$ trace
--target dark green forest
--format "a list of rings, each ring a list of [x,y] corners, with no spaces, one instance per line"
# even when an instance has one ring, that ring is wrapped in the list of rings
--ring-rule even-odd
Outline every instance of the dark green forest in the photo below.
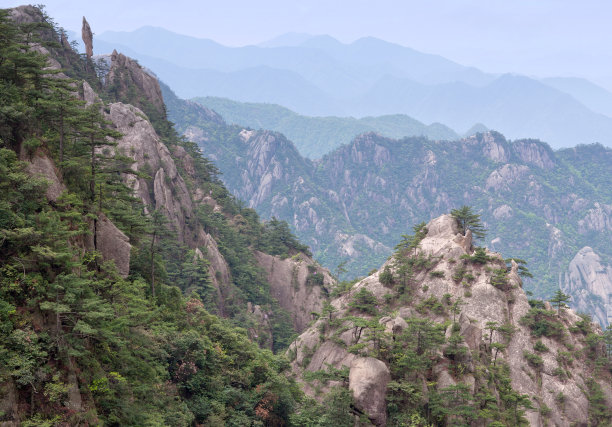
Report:
[[[220,249],[230,265],[235,293],[227,307],[231,321],[211,314],[217,310],[206,261],[195,258],[193,252],[178,244],[164,217],[158,212],[147,212],[121,180],[121,173],[130,173],[130,159],[114,153],[113,139],[120,137],[103,117],[104,104],[87,105],[77,97],[85,80],[108,102],[115,101],[112,90],[104,91],[91,62],[61,42],[60,31],[48,16],[35,23],[16,25],[4,9],[0,13],[0,239],[0,381],[17,403],[23,426],[40,426],[64,423],[98,425],[190,425],[197,423],[236,425],[284,425],[303,397],[297,385],[285,376],[288,360],[252,342],[238,324],[246,326],[243,307],[248,300],[271,308],[274,349],[278,352],[288,345],[294,333],[284,313],[270,296],[266,281],[254,261],[252,249],[285,256],[308,249],[295,240],[285,223],[275,220],[262,224],[253,210],[243,208],[218,180],[216,168],[200,155],[195,145],[179,137],[164,116],[159,115],[151,120],[167,145],[181,145],[195,160],[199,186],[209,187],[224,210],[220,214],[201,209],[198,220],[218,239]],[[97,223],[105,215],[131,239],[132,251],[129,277],[123,279],[112,262],[104,261],[96,249]],[[52,158],[65,191],[53,202],[46,200],[47,180],[32,177],[27,171],[27,160],[36,154]],[[42,47],[62,64],[62,70],[48,69],[46,56],[31,48],[33,44]],[[243,217],[239,228],[227,218]],[[132,92],[133,98],[121,100],[138,102],[139,95]],[[0,420],[9,415],[0,411]]]

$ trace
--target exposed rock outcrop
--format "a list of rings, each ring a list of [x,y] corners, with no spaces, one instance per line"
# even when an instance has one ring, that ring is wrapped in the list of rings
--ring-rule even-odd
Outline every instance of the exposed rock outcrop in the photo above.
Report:
[[[155,130],[142,111],[131,105],[120,103],[109,104],[108,117],[115,127],[123,136],[117,142],[117,150],[134,161],[131,167],[135,172],[144,173],[151,178],[138,177],[134,174],[124,174],[124,181],[143,202],[148,209],[158,209],[162,211],[177,234],[179,241],[194,249],[198,248],[206,252],[206,257],[210,262],[210,277],[222,298],[219,301],[219,310],[223,314],[223,299],[228,296],[227,291],[230,281],[229,267],[220,252],[214,239],[195,220],[195,207],[184,179],[179,173],[174,159],[166,145],[162,143]],[[183,162],[189,162],[184,152],[182,156]]]
[[[595,202],[593,208],[588,210],[584,218],[578,221],[579,233],[585,234],[592,231],[599,232],[607,232],[612,231],[612,205],[602,204]]]
[[[597,253],[595,253],[591,247],[583,247],[576,254],[570,263],[568,269],[560,283],[564,292],[569,294],[573,297],[570,305],[579,312],[592,313],[593,316],[601,325],[606,326],[612,322],[612,267],[603,264],[601,259]]]
[[[82,28],[82,39],[85,46],[86,54],[89,60],[93,55],[93,34],[90,26],[85,17],[83,15]]]
[[[146,110],[147,105],[130,95],[130,87],[133,85],[138,93],[146,99],[146,102],[151,104],[155,113],[159,114],[161,117],[165,116],[165,106],[159,83],[157,78],[143,68],[134,60],[114,50],[110,57],[111,61],[110,68],[105,78],[105,85],[107,88],[114,86],[114,90],[120,99],[124,99],[142,110]],[[149,115],[153,111],[147,111]]]
[[[298,332],[302,332],[312,320],[312,313],[320,313],[323,303],[331,286],[334,282],[328,271],[320,267],[311,259],[302,254],[298,254],[295,258],[282,258],[256,251],[255,255],[258,263],[267,273],[267,279],[271,288],[271,294],[279,303],[291,315],[294,327]]]
[[[27,155],[23,149],[20,158],[23,160],[27,161],[27,171],[33,176],[43,178],[47,181],[46,198],[52,202],[56,202],[59,197],[65,189],[65,187],[61,181],[53,161],[49,157],[39,150],[31,156]]]
[[[374,425],[379,426],[386,425],[386,405],[385,398],[387,385],[390,380],[390,376],[389,371],[385,363],[372,357],[354,359],[350,365],[349,384],[349,388],[352,392],[355,400],[355,405],[359,410],[367,415]]]
[[[151,177],[152,181],[132,175],[125,175],[126,182],[142,200],[145,205],[157,209],[161,209],[179,235],[179,240],[195,248],[198,237],[192,230],[187,230],[186,220],[193,215],[193,206],[184,180],[178,173],[176,166],[168,148],[163,144],[143,112],[131,105],[120,103],[109,104],[110,113],[108,115],[115,127],[124,136],[117,141],[117,150],[134,161],[131,167],[134,171],[144,172]]]
[[[0,413],[12,420],[13,421],[0,422],[0,427],[16,427],[20,425],[20,416],[18,394],[14,381],[10,378],[8,381],[4,381],[0,386]]]
[[[555,163],[553,159],[554,155],[549,147],[536,140],[519,140],[512,143],[513,149],[519,158],[524,162],[538,167],[542,169],[551,169],[555,167]]]
[[[96,248],[101,254],[104,260],[113,260],[121,276],[127,277],[129,273],[131,248],[128,237],[116,227],[114,223],[109,220],[104,214],[101,214],[96,222]]]
[[[385,358],[377,357],[376,346],[383,346],[386,339],[389,344],[417,317],[450,324],[454,318],[457,326],[445,328],[447,341],[455,332],[462,338],[459,347],[465,349],[451,358],[445,354],[437,354],[432,374],[423,374],[423,381],[435,381],[439,390],[462,383],[473,393],[484,386],[480,373],[490,368],[483,362],[492,356],[490,342],[506,343],[497,358],[507,364],[512,387],[518,393],[528,395],[536,408],[525,412],[526,419],[533,425],[568,426],[587,422],[587,415],[586,380],[593,375],[595,367],[585,359],[589,350],[583,335],[572,328],[581,319],[571,310],[563,310],[557,318],[556,312],[549,312],[564,331],[564,339],[544,336],[537,338],[522,320],[530,311],[531,307],[523,290],[517,262],[512,262],[509,270],[500,254],[487,251],[485,265],[460,259],[474,255],[470,234],[465,236],[459,233],[456,221],[449,215],[444,215],[427,223],[428,233],[420,243],[416,256],[433,264],[429,267],[417,269],[410,281],[412,289],[406,290],[408,296],[399,295],[397,288],[383,285],[380,280],[381,270],[355,284],[349,294],[342,295],[331,302],[336,311],[333,324],[323,317],[302,333],[290,348],[289,354],[295,355],[292,365],[294,372],[325,370],[328,363],[335,368],[349,367],[349,381],[355,384],[354,379],[365,375],[363,388],[351,386],[356,408],[368,413],[373,425],[382,425],[385,412],[380,405],[384,400],[386,382],[389,378]],[[372,314],[352,309],[350,302],[363,289],[367,289],[376,299],[376,307],[385,331],[383,337],[377,331],[375,337],[356,324],[353,316],[371,320]],[[443,308],[433,311],[425,309],[426,304],[443,300],[461,302],[460,313],[451,314]],[[526,352],[538,353],[533,347],[539,338],[548,350],[539,354],[542,364],[532,365],[526,359]],[[582,357],[568,368],[557,355],[567,353],[569,347]],[[491,333],[488,325],[505,325],[514,332],[507,336],[501,328]],[[612,397],[610,385],[600,380],[606,399]],[[545,406],[551,409],[544,420],[538,411]],[[560,367],[571,370],[570,378],[559,374]],[[461,373],[450,368],[457,361],[463,366]],[[383,266],[395,271],[394,261],[389,261]],[[493,280],[496,274],[504,274],[501,282]],[[561,394],[565,398],[564,403],[557,397]],[[588,250],[582,256],[589,258]],[[370,392],[362,391],[373,386]]]
[[[514,183],[523,178],[529,170],[528,166],[521,165],[507,164],[491,173],[487,179],[485,184],[487,190],[495,190],[496,192],[503,191],[509,191]]]

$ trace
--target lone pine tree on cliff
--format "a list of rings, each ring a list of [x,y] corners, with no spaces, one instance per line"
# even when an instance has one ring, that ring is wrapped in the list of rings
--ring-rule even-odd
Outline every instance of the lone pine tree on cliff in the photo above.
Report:
[[[484,238],[486,234],[486,230],[481,220],[480,215],[473,212],[471,207],[463,205],[460,209],[455,209],[451,210],[451,215],[456,219],[461,231],[463,234],[467,233],[468,228],[472,232],[473,236],[477,238]]]

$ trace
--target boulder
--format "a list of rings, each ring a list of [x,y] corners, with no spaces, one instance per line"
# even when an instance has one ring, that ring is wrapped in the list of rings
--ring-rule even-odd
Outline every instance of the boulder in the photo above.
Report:
[[[43,178],[47,181],[48,185],[46,191],[46,196],[49,201],[56,202],[59,197],[63,192],[65,188],[60,179],[52,160],[47,155],[43,154],[40,150],[32,156],[28,158],[23,150],[20,156],[20,159],[28,161],[26,168],[31,175]]]
[[[127,277],[129,273],[131,246],[128,237],[120,230],[102,213],[98,219],[96,226],[96,249],[101,253],[104,260],[113,260],[117,267],[119,274],[123,277]]]
[[[387,385],[390,380],[390,373],[385,363],[377,359],[370,357],[353,359],[350,367],[349,380],[349,389],[352,391],[356,408],[366,414],[374,425],[381,426],[386,425],[386,405],[385,398]]]

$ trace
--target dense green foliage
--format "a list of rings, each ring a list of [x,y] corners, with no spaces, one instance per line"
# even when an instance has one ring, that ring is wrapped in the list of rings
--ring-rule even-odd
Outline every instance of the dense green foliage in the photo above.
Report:
[[[102,104],[86,107],[73,94],[79,91],[80,81],[56,76],[56,71],[47,69],[47,57],[30,49],[30,42],[39,41],[66,67],[65,74],[90,81],[93,87],[100,88],[91,63],[60,43],[58,30],[36,8],[27,8],[35,23],[17,25],[7,18],[7,11],[0,11],[0,247],[0,380],[3,388],[14,391],[20,414],[0,413],[0,420],[18,415],[24,425],[88,424],[123,425],[285,425],[302,397],[300,389],[283,374],[289,368],[285,359],[258,347],[236,323],[248,327],[244,306],[247,300],[265,305],[271,312],[272,341],[275,349],[286,347],[293,333],[288,315],[274,301],[249,247],[284,256],[306,250],[289,231],[286,223],[275,220],[262,225],[253,210],[243,208],[216,177],[217,170],[201,156],[196,146],[179,137],[162,114],[151,118],[167,145],[181,145],[193,158],[195,175],[187,184],[212,190],[224,210],[218,215],[202,210],[199,220],[210,229],[229,263],[236,295],[226,306],[234,318],[227,321],[209,313],[218,307],[217,292],[212,285],[207,261],[178,243],[164,216],[158,210],[146,215],[142,204],[122,182],[121,173],[128,172],[131,160],[115,153],[113,139],[119,136],[104,118]],[[97,224],[106,215],[128,236],[133,247],[129,277],[121,277],[112,261],[104,261],[96,248]],[[30,176],[27,162],[17,159],[20,151],[26,160],[38,155],[55,160],[59,180],[66,191],[49,203],[46,193],[49,181]],[[110,90],[103,98],[114,100]]]
[[[469,229],[475,238],[483,239],[486,235],[486,230],[482,223],[480,215],[473,212],[472,207],[464,205],[460,208],[451,210],[451,214],[456,220],[459,226],[460,231],[465,235]]]

